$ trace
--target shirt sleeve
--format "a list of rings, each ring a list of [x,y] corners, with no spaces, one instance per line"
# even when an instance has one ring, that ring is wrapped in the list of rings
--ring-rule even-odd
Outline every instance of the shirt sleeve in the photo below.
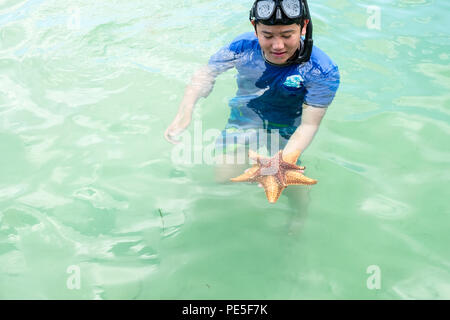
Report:
[[[306,92],[304,100],[304,103],[310,106],[317,107],[321,107],[325,108],[329,106],[332,102],[335,96],[339,86],[340,82],[340,74],[337,66],[334,66],[331,70],[314,76],[305,83]]]
[[[209,59],[208,65],[214,74],[216,76],[234,67],[235,67],[237,59],[237,53],[232,49],[232,44],[224,46]]]

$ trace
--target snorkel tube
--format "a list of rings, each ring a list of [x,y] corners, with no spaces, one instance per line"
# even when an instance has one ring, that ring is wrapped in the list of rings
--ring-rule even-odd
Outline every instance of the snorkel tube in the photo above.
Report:
[[[306,19],[309,20],[306,31],[305,38],[304,42],[298,57],[297,58],[294,62],[294,63],[299,64],[309,61],[311,56],[313,45],[313,40],[312,36],[313,30],[313,26],[307,1],[308,0],[302,0],[304,7],[305,17],[302,21],[301,25],[301,29],[303,29],[304,20]]]
[[[257,2],[266,0],[256,0],[250,12],[249,20],[253,23],[256,31],[256,23],[261,23],[267,25],[282,25],[299,24],[302,31],[306,19],[309,20],[306,31],[305,38],[296,58],[289,60],[288,64],[301,64],[310,60],[313,46],[313,26],[307,0],[298,0],[302,6],[301,15],[297,18],[289,18],[286,14],[281,3],[284,0],[271,0],[277,4],[271,15],[268,19],[258,19],[257,12]]]

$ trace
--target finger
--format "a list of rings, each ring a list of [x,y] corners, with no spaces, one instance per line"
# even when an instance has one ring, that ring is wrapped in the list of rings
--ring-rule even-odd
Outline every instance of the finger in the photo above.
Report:
[[[180,143],[180,140],[173,139],[173,135],[171,134],[167,131],[166,131],[164,135],[167,141],[171,143],[176,145],[176,144]]]
[[[175,141],[171,139],[169,135],[166,133],[165,132],[164,137],[169,143],[175,144]]]

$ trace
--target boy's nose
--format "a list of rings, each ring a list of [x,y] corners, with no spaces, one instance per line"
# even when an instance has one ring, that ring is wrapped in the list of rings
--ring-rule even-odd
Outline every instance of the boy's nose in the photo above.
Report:
[[[282,40],[280,39],[278,40],[274,40],[273,45],[272,43],[272,47],[274,51],[276,50],[280,50],[284,48],[284,44]]]

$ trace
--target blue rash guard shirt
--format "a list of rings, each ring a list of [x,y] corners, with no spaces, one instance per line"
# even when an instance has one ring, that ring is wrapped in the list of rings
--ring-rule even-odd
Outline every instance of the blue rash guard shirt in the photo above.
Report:
[[[314,45],[310,59],[307,63],[278,66],[265,61],[257,38],[254,32],[248,32],[239,36],[230,43],[222,48],[211,57],[208,64],[215,76],[216,76],[234,67],[238,70],[237,79],[238,90],[235,97],[228,102],[231,110],[226,129],[232,128],[239,129],[278,129],[285,139],[289,139],[301,122],[302,108],[303,103],[315,107],[328,107],[334,98],[339,85],[340,79],[338,68],[328,56]]]

